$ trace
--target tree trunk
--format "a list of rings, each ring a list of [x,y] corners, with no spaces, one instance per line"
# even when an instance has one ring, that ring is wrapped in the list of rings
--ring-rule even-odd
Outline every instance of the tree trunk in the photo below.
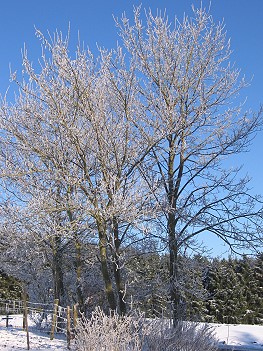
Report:
[[[116,219],[116,217],[114,217],[112,222],[113,222],[114,245],[113,261],[114,267],[114,273],[115,281],[117,289],[118,297],[119,310],[121,315],[125,315],[126,313],[126,304],[124,298],[124,289],[121,276],[120,263],[119,259],[120,251],[120,247],[119,230],[118,223]]]
[[[80,241],[77,239],[75,239],[75,249],[76,255],[75,262],[76,282],[76,286],[77,300],[80,311],[85,313],[84,296],[83,298],[82,284],[81,280],[82,272],[81,245]]]
[[[176,204],[181,181],[183,170],[184,163],[183,156],[183,151],[181,152],[180,163],[177,176],[175,181],[174,174],[175,152],[175,137],[170,136],[168,140],[169,144],[168,169],[168,190],[167,194],[169,206],[169,210],[167,222],[167,227],[169,242],[169,258],[170,256],[169,264],[170,286],[170,295],[172,311],[174,324],[176,324],[182,317],[180,292],[180,288],[178,280],[178,251],[179,253],[178,239],[176,233],[177,216],[176,211]]]
[[[169,265],[170,287],[170,295],[172,311],[172,316],[175,324],[181,318],[180,303],[180,288],[178,284],[178,246],[176,238],[175,223],[176,223],[175,219],[175,215],[172,213],[168,213],[168,222],[167,224],[169,240]]]
[[[64,302],[64,284],[63,280],[62,256],[61,249],[59,248],[61,241],[60,237],[55,236],[55,244],[53,250],[53,260],[52,269],[54,284],[54,298],[59,300],[60,304]]]
[[[110,275],[108,268],[107,249],[107,244],[106,229],[104,225],[103,224],[101,219],[97,219],[97,225],[99,236],[99,243],[100,259],[102,275],[104,281],[105,287],[105,291],[109,306],[111,310],[116,310],[117,307]]]
[[[83,294],[81,278],[82,276],[82,263],[81,242],[78,237],[78,236],[77,232],[74,237],[75,253],[75,258],[74,265],[76,277],[76,287],[77,301],[79,308],[80,311],[86,313],[85,309],[84,298]],[[74,219],[72,211],[68,208],[67,212],[70,222],[73,223]],[[69,193],[70,194],[73,190],[73,189],[69,187],[68,189]]]

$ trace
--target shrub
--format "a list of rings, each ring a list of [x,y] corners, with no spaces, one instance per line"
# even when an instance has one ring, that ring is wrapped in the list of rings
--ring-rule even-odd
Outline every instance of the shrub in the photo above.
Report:
[[[190,322],[180,322],[175,326],[169,326],[165,320],[156,320],[151,322],[151,328],[150,332],[146,337],[144,341],[144,349],[142,350],[149,351],[216,351],[217,349],[216,345],[216,341],[213,334],[213,328],[206,324],[201,324]]]
[[[79,321],[76,332],[75,345],[75,350],[80,351],[170,351],[216,351],[216,344],[213,335],[213,330],[208,325],[185,322],[181,322],[174,327],[170,325],[169,320],[159,319],[152,320],[146,319],[140,314],[135,314],[127,316],[119,316],[116,312],[109,316],[105,315],[101,308],[95,308],[90,319],[81,318]]]
[[[91,318],[89,319],[82,318],[79,322],[77,328],[75,342],[76,350],[81,351],[136,351],[142,350],[142,342],[145,336],[141,334],[144,329],[143,327],[143,319],[141,315],[136,316],[127,316],[123,317],[114,312],[108,317],[101,309],[97,307],[92,313]]]

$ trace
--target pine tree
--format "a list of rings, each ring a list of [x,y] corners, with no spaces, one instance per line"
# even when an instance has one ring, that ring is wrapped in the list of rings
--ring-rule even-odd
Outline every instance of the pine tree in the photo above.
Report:
[[[263,311],[263,256],[262,254],[256,258],[245,259],[248,267],[248,272],[246,277],[247,283],[247,302],[248,308],[244,317],[244,322],[249,324],[253,324],[262,323]]]
[[[255,261],[254,272],[254,277],[257,283],[256,285],[257,291],[257,297],[255,300],[255,308],[256,314],[255,321],[253,321],[257,324],[263,324],[263,253],[262,253],[257,256],[257,257]]]
[[[19,281],[3,272],[0,271],[0,299],[3,300],[12,300],[21,299],[22,291],[21,285],[20,285]]]

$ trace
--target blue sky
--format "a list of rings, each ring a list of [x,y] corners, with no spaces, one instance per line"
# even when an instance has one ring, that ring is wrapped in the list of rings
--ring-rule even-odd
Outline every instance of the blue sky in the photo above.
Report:
[[[157,8],[161,10],[166,9],[168,15],[171,20],[176,16],[180,19],[184,13],[191,14],[191,5],[200,6],[200,1],[194,0],[117,0],[77,0],[73,1],[67,0],[47,0],[43,1],[31,0],[6,0],[1,2],[0,17],[0,93],[4,94],[9,84],[9,63],[14,70],[21,70],[21,51],[25,42],[28,49],[29,56],[33,62],[36,62],[41,53],[39,42],[35,35],[34,25],[44,33],[48,30],[52,33],[57,29],[66,33],[70,22],[73,49],[79,30],[81,39],[93,50],[97,44],[109,48],[114,47],[118,38],[113,16],[120,17],[124,11],[131,18],[133,6],[141,4],[143,8],[151,8],[154,13]],[[211,13],[216,21],[224,20],[233,51],[232,59],[241,70],[242,74],[249,80],[253,77],[251,85],[244,93],[247,98],[246,106],[256,111],[263,102],[263,0],[211,0]],[[252,191],[263,195],[263,173],[262,156],[263,134],[259,134],[254,140],[250,152],[239,157],[235,162],[244,164],[244,170],[253,178],[251,182]],[[210,0],[203,0],[203,6],[209,5]],[[222,248],[218,247],[216,252],[220,252]],[[213,242],[213,247],[219,244]]]

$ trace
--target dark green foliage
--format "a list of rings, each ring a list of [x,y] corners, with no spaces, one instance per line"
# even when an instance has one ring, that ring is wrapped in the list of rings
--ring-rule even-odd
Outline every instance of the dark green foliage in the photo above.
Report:
[[[190,320],[223,323],[263,324],[263,254],[256,257],[243,257],[239,259],[216,259],[210,260],[201,256],[179,258],[180,270],[178,283],[181,291],[182,307],[183,318]],[[130,296],[126,296],[126,301],[131,308],[135,308],[145,312],[147,317],[170,316],[169,301],[169,295],[168,256],[155,254],[145,254],[135,251],[133,255],[130,251],[130,258],[125,266],[125,278]],[[16,300],[21,298],[21,288],[18,281],[4,273],[0,272],[0,299]],[[92,295],[97,296],[97,287],[92,286],[95,290]],[[97,305],[99,301],[92,301]],[[89,306],[91,310],[95,307]]]
[[[255,324],[263,324],[262,314],[263,302],[262,272],[263,274],[262,255],[256,258],[248,258],[244,256],[242,259],[215,260],[207,267],[203,282],[205,288],[208,294],[208,298],[206,302],[206,311],[204,319],[209,322],[232,323]]]
[[[132,307],[140,310],[146,313],[147,317],[153,317],[162,315],[167,308],[168,294],[168,283],[169,279],[168,272],[168,256],[160,256],[157,254],[142,254],[137,252],[127,261],[126,268],[127,278],[129,282],[129,288],[130,298],[132,302]]]
[[[19,281],[12,277],[0,271],[0,299],[9,300],[20,300],[22,295],[22,289],[20,283],[19,285]]]
[[[263,324],[263,254],[256,257],[250,258],[245,256],[239,259],[217,259],[209,260],[201,256],[192,257],[179,257],[180,269],[179,279],[178,283],[181,291],[182,307],[182,318],[190,320],[194,320],[218,323],[257,324]],[[159,316],[162,314],[169,315],[168,291],[169,279],[167,273],[168,257],[155,254],[141,255],[135,254],[133,258],[127,263],[127,277],[130,283],[129,287],[134,303],[133,307],[140,308],[140,310],[146,312],[147,317]]]
[[[254,297],[250,301],[251,306],[257,311],[254,322],[257,324],[263,324],[263,253],[259,255],[255,261],[253,272],[253,285],[251,288],[254,293]]]

